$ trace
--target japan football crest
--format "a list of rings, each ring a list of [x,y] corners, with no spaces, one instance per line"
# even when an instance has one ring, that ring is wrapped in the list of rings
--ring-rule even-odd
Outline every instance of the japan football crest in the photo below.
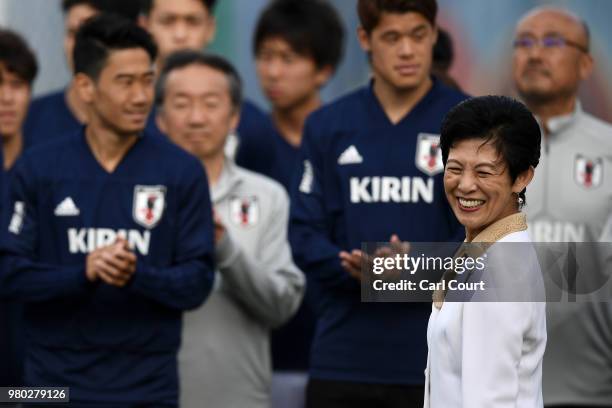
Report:
[[[440,146],[440,136],[435,134],[425,133],[420,133],[417,137],[417,142],[415,162],[417,168],[428,175],[433,176],[443,171],[444,165],[443,167],[442,156]]]
[[[256,196],[246,196],[240,197],[236,196],[231,198],[230,203],[230,219],[235,224],[242,227],[249,227],[253,226],[258,222],[260,214],[258,200]]]
[[[586,189],[596,188],[600,186],[603,180],[603,160],[601,157],[597,158],[590,158],[582,155],[578,155],[575,157],[574,172],[574,177],[577,184]]]
[[[150,229],[156,226],[162,217],[165,206],[165,199],[166,187],[161,185],[153,186],[136,185],[134,190],[133,207],[133,217],[135,222],[144,227]]]

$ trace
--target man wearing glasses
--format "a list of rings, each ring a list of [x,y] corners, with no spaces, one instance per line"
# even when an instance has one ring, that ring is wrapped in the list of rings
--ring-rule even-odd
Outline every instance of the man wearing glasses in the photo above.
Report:
[[[602,240],[605,221],[612,207],[612,126],[584,112],[577,98],[579,85],[591,75],[594,62],[589,50],[590,35],[586,23],[568,11],[554,8],[538,8],[525,15],[517,24],[513,58],[513,77],[518,93],[537,118],[543,131],[541,162],[530,189],[529,200],[526,210],[533,240],[539,242],[596,242]],[[547,303],[548,344],[544,360],[543,386],[544,402],[547,407],[612,407],[612,302],[579,302]],[[601,273],[601,263],[593,268],[588,268],[582,273],[593,274]]]

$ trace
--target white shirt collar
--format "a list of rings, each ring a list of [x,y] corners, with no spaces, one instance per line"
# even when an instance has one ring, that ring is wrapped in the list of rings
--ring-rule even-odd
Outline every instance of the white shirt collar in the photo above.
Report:
[[[576,100],[574,111],[568,114],[561,115],[550,118],[546,124],[548,129],[551,134],[555,134],[560,132],[566,129],[575,123],[577,119],[581,116],[583,112],[581,104],[579,100]]]
[[[236,186],[242,182],[242,176],[238,170],[233,160],[226,156],[225,157],[224,164],[219,178],[214,186],[210,188],[211,199],[215,204],[223,199],[234,190]]]

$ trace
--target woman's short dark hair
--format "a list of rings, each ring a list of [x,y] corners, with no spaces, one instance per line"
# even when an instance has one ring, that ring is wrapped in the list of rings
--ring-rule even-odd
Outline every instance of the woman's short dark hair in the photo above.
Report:
[[[256,26],[253,45],[253,51],[257,55],[264,40],[271,38],[279,38],[287,42],[293,51],[300,55],[312,58],[318,68],[329,66],[334,70],[342,58],[344,38],[344,28],[336,10],[329,4],[321,0],[275,0],[264,10],[259,19]]]
[[[21,36],[10,30],[0,29],[0,64],[4,65],[6,70],[16,75],[21,79],[25,81],[31,86],[38,72],[38,67],[36,59],[32,51]]]
[[[118,15],[102,13],[87,20],[79,29],[77,33],[73,52],[74,64],[74,73],[84,73],[93,79],[97,80],[109,56],[110,52],[134,48],[143,48],[154,62],[157,54],[157,47],[149,33],[129,20]]]
[[[437,0],[358,0],[357,11],[362,27],[369,35],[378,24],[383,12],[390,13],[402,13],[414,12],[422,15],[432,26],[436,26],[437,4]]]
[[[469,99],[459,104],[449,111],[442,123],[440,146],[443,162],[446,165],[450,149],[459,141],[470,139],[483,139],[483,144],[491,143],[506,163],[509,171],[510,178],[514,182],[519,175],[531,166],[535,168],[539,164],[541,143],[541,132],[538,123],[531,112],[521,103],[511,98],[503,96],[483,96]],[[518,195],[525,200],[525,189]]]

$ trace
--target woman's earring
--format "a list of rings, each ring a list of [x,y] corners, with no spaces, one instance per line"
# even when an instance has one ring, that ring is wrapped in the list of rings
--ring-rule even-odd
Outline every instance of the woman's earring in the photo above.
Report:
[[[523,198],[519,196],[517,201],[520,208],[521,207],[522,207],[524,203],[524,199]]]

